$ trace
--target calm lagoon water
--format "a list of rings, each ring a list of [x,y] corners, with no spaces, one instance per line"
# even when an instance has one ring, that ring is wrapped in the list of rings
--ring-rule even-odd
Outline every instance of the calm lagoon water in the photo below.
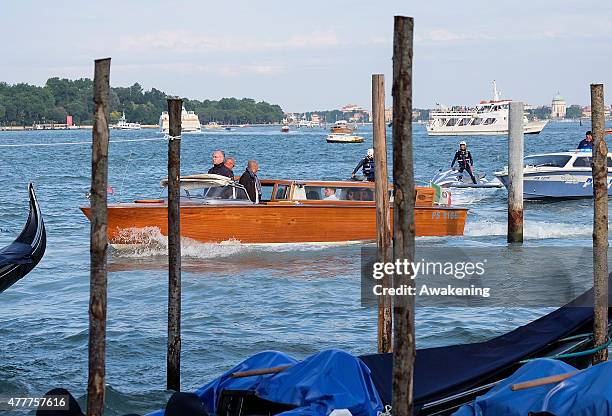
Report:
[[[360,245],[322,246],[249,247],[234,243],[211,245],[188,242],[183,249],[182,388],[186,391],[196,389],[230,366],[260,350],[275,349],[301,358],[325,348],[341,348],[358,355],[376,350],[376,311],[360,307]],[[0,176],[3,180],[0,196],[0,246],[17,236],[27,216],[27,182],[34,182],[48,230],[48,248],[42,263],[29,275],[0,296],[0,396],[37,396],[56,386],[66,387],[83,402],[87,381],[87,352],[89,269],[89,223],[77,207],[88,203],[85,195],[90,185],[90,146],[86,144],[10,147],[4,145],[79,143],[90,141],[91,131],[34,131],[26,132],[0,132]],[[108,348],[107,352],[108,414],[143,413],[161,407],[168,396],[165,387],[166,309],[167,276],[164,240],[143,250],[124,253],[112,252],[109,258]],[[202,172],[209,168],[211,151],[220,148],[237,158],[237,174],[250,158],[259,160],[261,177],[345,179],[372,143],[370,126],[357,130],[367,141],[357,145],[326,144],[324,129],[303,129],[281,134],[278,127],[212,131],[182,137],[182,174]],[[544,311],[500,306],[492,309],[424,309],[417,312],[418,347],[479,341],[510,330],[541,315]],[[163,140],[110,143],[110,182],[117,194],[111,201],[158,196],[160,179],[165,176],[167,143]],[[526,204],[526,247],[547,245],[570,247],[590,245],[592,213],[591,200]],[[464,238],[419,239],[417,244],[456,247],[505,247],[506,190],[454,191],[453,203],[471,208]],[[460,138],[426,136],[424,126],[414,124],[415,166],[417,179],[427,182],[438,169],[448,167]],[[525,154],[572,149],[590,126],[559,122],[546,127],[542,134],[525,138]],[[467,137],[478,170],[489,174],[507,164],[506,138],[502,137]],[[155,130],[112,132],[111,140],[162,138]]]

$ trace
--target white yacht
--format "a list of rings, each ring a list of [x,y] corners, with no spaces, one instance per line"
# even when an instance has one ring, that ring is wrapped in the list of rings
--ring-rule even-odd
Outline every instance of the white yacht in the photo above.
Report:
[[[564,152],[531,155],[524,157],[523,190],[525,199],[546,199],[557,198],[561,199],[578,198],[593,198],[592,168],[591,170],[592,155],[591,148]],[[610,185],[612,181],[612,153],[608,153],[607,159],[608,173],[608,194],[612,196],[612,189]],[[507,165],[503,170],[495,173],[504,185],[508,187],[508,170]]]
[[[430,112],[427,128],[428,135],[434,136],[477,135],[503,135],[508,134],[508,117],[510,100],[500,98],[501,93],[497,89],[495,81],[493,81],[493,87],[494,91],[493,100],[489,101],[482,101],[479,105],[474,108],[457,107],[449,108],[441,108]],[[539,134],[548,122],[545,120],[535,120],[529,121],[525,115],[524,120],[524,134]]]
[[[128,122],[126,120],[125,114],[123,111],[122,116],[116,124],[111,126],[112,129],[131,130],[139,130],[142,128],[141,127],[140,123],[136,123]]]
[[[185,107],[183,106],[181,114],[181,124],[183,133],[196,132],[201,132],[201,127],[198,115],[193,111],[186,111]],[[163,111],[161,115],[159,121],[159,128],[162,133],[168,134],[169,130],[169,116],[167,111]]]

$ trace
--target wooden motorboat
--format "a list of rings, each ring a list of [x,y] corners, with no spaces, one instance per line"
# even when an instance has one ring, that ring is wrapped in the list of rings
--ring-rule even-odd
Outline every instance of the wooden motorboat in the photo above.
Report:
[[[263,196],[262,201],[251,201],[244,187],[225,177],[205,174],[181,177],[181,235],[201,242],[212,243],[234,240],[249,244],[300,243],[336,243],[374,241],[376,237],[376,218],[374,196],[374,183],[354,181],[305,181],[266,179],[261,181]],[[143,229],[153,227],[166,236],[168,232],[167,215],[167,198],[138,200],[131,203],[112,204],[108,206],[108,237],[111,244],[143,244]],[[426,187],[417,187],[415,217],[417,236],[436,236],[463,235],[468,210],[434,203],[435,189]],[[87,217],[91,218],[90,207],[80,207]],[[164,179],[162,187],[167,186]]]
[[[28,219],[22,231],[16,239],[10,244],[0,250],[0,293],[7,289],[30,272],[39,262],[45,253],[46,245],[46,232],[41,212],[34,191],[32,184],[30,182],[29,187],[30,210]]]
[[[351,134],[353,133],[353,129],[349,126],[347,121],[345,120],[337,120],[331,128],[331,133],[334,134]]]

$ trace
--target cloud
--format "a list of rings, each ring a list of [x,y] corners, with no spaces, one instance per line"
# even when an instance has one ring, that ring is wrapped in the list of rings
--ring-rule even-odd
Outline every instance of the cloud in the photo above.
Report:
[[[119,64],[114,66],[114,69],[129,72],[136,72],[153,70],[181,74],[206,73],[212,73],[228,77],[232,77],[245,74],[270,75],[275,75],[283,73],[287,71],[287,65],[283,63],[251,63],[229,64],[197,64],[189,62],[175,62],[173,63],[159,63],[137,64]]]
[[[334,31],[317,31],[307,34],[296,35],[283,39],[270,41],[266,40],[219,38],[198,35],[182,30],[177,31],[168,31],[125,37],[120,39],[118,47],[120,51],[147,51],[157,53],[171,51],[184,54],[215,52],[256,52],[326,48],[340,46],[342,43]]]

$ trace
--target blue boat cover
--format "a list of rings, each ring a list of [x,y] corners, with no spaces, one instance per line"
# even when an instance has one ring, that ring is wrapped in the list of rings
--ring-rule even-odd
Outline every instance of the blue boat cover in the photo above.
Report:
[[[545,385],[517,391],[512,391],[511,386],[517,383],[534,380],[539,378],[576,371],[574,367],[557,360],[542,359],[525,364],[510,377],[499,384],[485,395],[478,398],[473,402],[460,408],[453,416],[496,416],[500,415],[509,416],[523,416],[533,412],[548,412],[556,416],[612,416],[612,362],[606,362],[587,369],[559,383]]]
[[[560,308],[528,324],[500,336],[484,342],[423,349],[417,349],[414,373],[414,393],[415,409],[420,409],[427,403],[465,391],[480,384],[482,380],[493,377],[514,365],[520,360],[538,353],[553,342],[570,334],[591,321],[593,312],[592,305],[592,289]],[[371,371],[377,390],[385,404],[391,404],[393,355],[390,353],[359,356]]]
[[[370,375],[370,369],[359,359],[343,351],[331,349],[323,351],[300,361],[279,352],[269,351],[259,353],[249,358],[195,392],[201,399],[208,414],[216,414],[218,400],[223,389],[234,390],[253,391],[259,398],[278,403],[297,406],[296,408],[282,413],[283,416],[327,415],[335,409],[348,409],[352,415],[375,416],[378,411],[383,411],[383,406]],[[284,365],[292,365],[288,369],[276,374],[236,378],[230,378],[232,373],[259,369],[276,367]],[[150,414],[150,416],[163,416],[165,411],[161,410]]]

